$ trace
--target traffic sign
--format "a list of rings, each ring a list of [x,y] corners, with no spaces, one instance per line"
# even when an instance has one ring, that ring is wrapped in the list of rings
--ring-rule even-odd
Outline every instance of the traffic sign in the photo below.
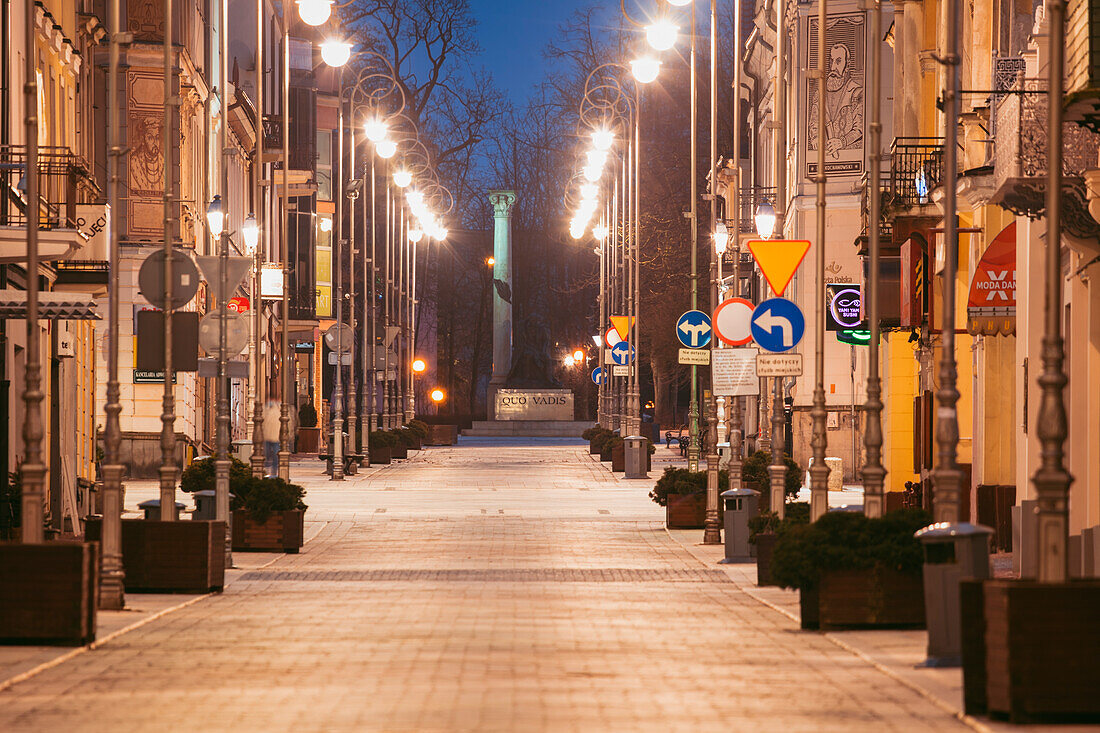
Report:
[[[615,331],[622,340],[627,340],[629,337],[629,333],[634,324],[634,317],[624,316],[610,316],[610,321]]]
[[[624,340],[619,336],[615,328],[613,327],[608,329],[604,336],[605,341],[608,349],[613,349],[615,345]]]
[[[776,296],[782,296],[812,244],[809,240],[750,240],[746,244]]]
[[[605,380],[604,371],[602,367],[596,367],[591,374],[592,381],[597,385],[602,384]]]
[[[177,249],[172,249],[172,292],[171,307],[176,310],[187,304],[197,292],[200,280],[198,271],[192,259]],[[139,290],[147,301],[158,308],[164,308],[164,265],[166,256],[163,250],[158,249],[145,258],[140,268],[138,276]]]
[[[335,324],[325,331],[324,338],[325,342],[330,350],[345,353],[351,351],[354,345],[354,333],[351,327],[346,324]]]
[[[770,354],[758,354],[756,358],[756,369],[758,377],[794,377],[802,375],[803,367],[802,354]]]
[[[635,355],[635,349],[625,341],[619,341],[611,350],[612,359],[616,365],[628,365],[633,363]]]
[[[225,280],[225,289],[227,294],[232,293],[254,265],[253,257],[243,256],[227,256],[224,261],[226,267]],[[217,293],[221,285],[222,268],[223,260],[220,255],[196,255],[198,266],[206,278],[212,290]]]
[[[730,396],[749,396],[759,394],[759,381],[756,374],[756,359],[759,349],[751,348],[714,349],[711,373],[713,390],[716,394]]]
[[[619,377],[630,377],[632,368],[630,366],[620,365],[616,365],[611,368],[613,369],[612,376]]]
[[[249,336],[248,320],[240,314],[223,307],[212,311],[203,316],[199,324],[198,339],[199,343],[207,354],[217,355],[219,350],[220,336],[219,320],[224,320],[226,333],[226,358],[240,354],[248,344]]]
[[[718,339],[730,346],[740,346],[749,343],[753,337],[750,326],[754,306],[751,301],[741,298],[731,298],[720,303],[714,312],[712,323],[714,333]]]
[[[679,348],[678,360],[679,364],[688,365],[701,365],[705,366],[710,364],[710,357],[711,351],[708,349],[699,349]]]
[[[773,352],[783,352],[792,348],[802,339],[805,329],[805,319],[800,309],[791,301],[781,298],[771,298],[761,303],[753,312],[751,323],[752,338],[764,349]]]
[[[677,337],[684,346],[690,349],[699,349],[709,345],[711,338],[711,321],[707,314],[698,310],[690,310],[682,315],[677,321],[676,330]]]

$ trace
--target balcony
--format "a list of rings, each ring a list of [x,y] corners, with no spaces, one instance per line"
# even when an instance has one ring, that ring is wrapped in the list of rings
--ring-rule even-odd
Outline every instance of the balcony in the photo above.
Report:
[[[91,235],[81,230],[91,202],[100,197],[100,191],[92,176],[87,161],[63,147],[39,147],[37,162],[38,182],[38,202],[28,202],[26,192],[27,151],[25,146],[0,145],[0,262],[17,263],[26,261],[26,228],[28,212],[36,212],[39,228],[39,256],[44,261],[64,260],[76,257],[90,240]]]
[[[109,268],[108,261],[94,260],[60,261],[56,263],[56,270],[57,276],[53,286],[53,291],[89,293],[97,297],[106,296],[108,281]]]
[[[914,213],[914,209],[932,204],[932,192],[942,183],[944,171],[944,138],[914,137],[894,138],[891,150],[891,160],[888,195],[889,211],[893,216]]]
[[[880,217],[879,225],[880,239],[880,245],[884,248],[893,247],[893,228],[890,216],[891,206],[893,199],[890,183],[890,170],[884,170],[880,175],[879,205]],[[869,254],[868,245],[870,233],[870,219],[871,189],[869,172],[864,172],[861,188],[861,214],[862,220],[861,233],[854,242],[861,257]]]
[[[1041,218],[1045,214],[1047,182],[1047,99],[1045,79],[1022,79],[1014,92],[1001,99],[995,111],[997,134],[994,145],[994,194],[991,200],[1018,215],[1034,219]],[[1100,146],[1100,135],[1072,122],[1065,122],[1063,126],[1063,143],[1062,190],[1063,224],[1067,233],[1081,239],[1092,239],[1100,235],[1100,224],[1089,214],[1084,175],[1086,170],[1096,168]]]

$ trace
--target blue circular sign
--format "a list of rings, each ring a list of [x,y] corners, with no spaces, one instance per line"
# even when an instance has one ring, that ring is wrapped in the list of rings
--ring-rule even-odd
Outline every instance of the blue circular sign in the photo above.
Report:
[[[591,374],[592,381],[597,385],[602,384],[605,380],[603,367],[596,367]]]
[[[615,364],[620,365],[628,365],[633,363],[635,355],[635,349],[625,341],[620,341],[613,346],[611,350],[611,355]]]
[[[790,350],[800,342],[805,332],[805,319],[800,309],[792,301],[782,298],[771,298],[760,303],[753,311],[751,321],[751,332],[754,340],[759,346],[767,351],[778,353]]]
[[[698,310],[690,310],[682,315],[678,320],[676,326],[676,335],[681,344],[688,348],[704,348],[711,342],[711,320],[707,314]]]

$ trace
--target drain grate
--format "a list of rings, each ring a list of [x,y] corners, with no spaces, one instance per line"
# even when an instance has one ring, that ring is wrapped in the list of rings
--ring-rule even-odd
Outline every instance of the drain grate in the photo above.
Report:
[[[239,580],[246,581],[353,582],[407,582],[411,581],[498,582],[573,582],[578,583],[601,582],[732,582],[722,570],[702,569],[641,569],[619,568],[578,569],[562,568],[535,568],[531,569],[450,569],[428,570],[400,569],[382,570],[280,571],[254,571],[243,574]]]

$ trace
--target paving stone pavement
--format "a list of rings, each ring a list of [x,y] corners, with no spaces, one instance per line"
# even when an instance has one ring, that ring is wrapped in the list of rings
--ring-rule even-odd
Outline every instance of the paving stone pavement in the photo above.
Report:
[[[316,524],[304,551],[240,573],[223,594],[200,600],[0,692],[0,729],[16,731],[639,731],[945,731],[965,728],[961,722],[820,635],[799,632],[791,620],[746,594],[729,576],[700,561],[662,528],[663,512],[645,497],[652,483],[612,478],[578,443],[502,440],[465,441],[455,448],[424,450],[414,460],[350,478],[339,485],[300,469]]]

